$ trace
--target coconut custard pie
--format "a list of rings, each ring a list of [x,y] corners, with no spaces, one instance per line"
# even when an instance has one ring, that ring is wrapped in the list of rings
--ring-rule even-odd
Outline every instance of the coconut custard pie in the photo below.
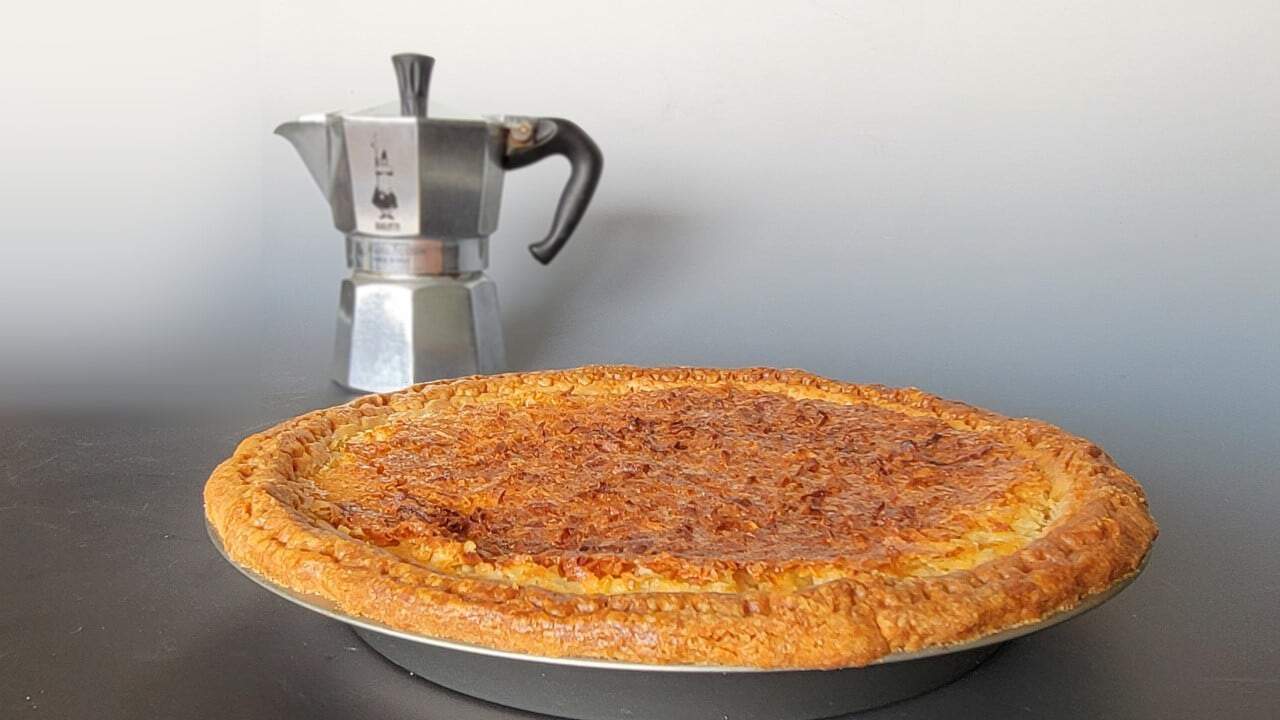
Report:
[[[207,517],[233,560],[284,586],[326,597],[348,612],[411,632],[532,654],[657,663],[803,668],[858,666],[894,652],[960,642],[1052,615],[1136,572],[1157,532],[1140,486],[1094,444],[1035,420],[1011,419],[913,390],[841,383],[794,370],[647,369],[609,366],[440,381],[307,414],[246,439],[209,477],[204,493]]]

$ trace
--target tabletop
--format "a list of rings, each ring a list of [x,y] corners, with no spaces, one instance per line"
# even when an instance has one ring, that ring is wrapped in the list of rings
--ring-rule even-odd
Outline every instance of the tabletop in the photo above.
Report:
[[[297,607],[254,586],[220,557],[205,535],[200,492],[209,471],[245,435],[295,413],[345,400],[346,394],[311,371],[262,382],[242,394],[196,389],[180,393],[188,402],[33,407],[5,412],[0,423],[6,449],[0,459],[0,716],[11,717],[106,718],[333,718],[386,717],[484,720],[533,716],[466,697],[411,676],[376,654],[343,625]],[[1162,531],[1145,574],[1115,600],[1073,621],[1009,644],[976,671],[935,692],[860,715],[869,718],[1000,716],[1056,718],[1101,717],[1275,717],[1280,711],[1277,524],[1276,445],[1266,440],[1274,427],[1253,428],[1254,435],[1216,425],[1187,407],[1178,432],[1137,404],[1113,403],[1097,429],[1113,428],[1101,441],[1147,488]]]

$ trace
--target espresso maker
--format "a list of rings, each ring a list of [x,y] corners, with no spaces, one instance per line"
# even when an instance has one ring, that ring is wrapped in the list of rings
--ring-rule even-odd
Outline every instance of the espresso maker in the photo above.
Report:
[[[274,131],[292,143],[331,206],[333,223],[346,236],[346,255],[351,274],[341,284],[335,349],[334,380],[350,389],[379,392],[440,378],[505,371],[505,352],[495,284],[486,274],[489,237],[497,228],[504,173],[557,154],[567,158],[572,169],[547,236],[528,247],[539,263],[548,264],[565,245],[587,208],[602,172],[602,155],[593,140],[574,123],[561,118],[505,116],[474,120],[427,117],[427,98],[434,59],[423,55],[399,54],[392,57],[399,85],[399,106],[352,113],[332,112],[283,124]]]

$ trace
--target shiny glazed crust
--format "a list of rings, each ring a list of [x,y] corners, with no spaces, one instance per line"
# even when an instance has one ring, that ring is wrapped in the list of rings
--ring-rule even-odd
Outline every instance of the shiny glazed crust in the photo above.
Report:
[[[291,589],[325,596],[347,611],[407,631],[524,653],[652,663],[797,668],[862,666],[893,652],[957,643],[1044,618],[1112,585],[1137,570],[1157,532],[1141,488],[1097,446],[1036,420],[1012,419],[908,389],[840,383],[795,370],[596,367],[433,382],[307,414],[248,438],[209,477],[204,494],[207,517],[233,560]],[[728,452],[696,506],[709,515],[735,501],[743,508],[711,522],[689,515],[685,543],[658,536],[653,549],[606,522],[592,533],[518,531],[500,512],[538,488],[507,467],[525,461],[530,451],[484,445],[467,433],[467,417],[507,421],[523,408],[609,417],[625,401],[631,422],[709,403],[734,403],[761,417],[818,418],[804,437],[826,440],[841,419],[866,458],[888,479],[883,487],[805,459],[805,445],[781,428],[773,451],[780,485],[811,483],[794,508],[774,499],[780,490],[752,496],[738,486],[743,466]],[[416,460],[433,431],[434,417],[452,451],[491,464],[472,473],[503,471],[513,494],[459,492],[436,503],[466,502],[467,516],[390,487],[400,474],[432,472],[426,486],[432,493],[457,474]],[[604,487],[617,470],[617,445],[609,441],[562,468],[566,483],[590,480],[598,459],[601,490],[574,501],[603,515],[628,495]],[[555,506],[540,514],[527,504],[516,513],[537,530],[557,522]],[[648,506],[657,525],[673,511],[663,492],[650,492]],[[546,445],[562,453],[573,433],[543,426]],[[783,471],[778,447],[801,460],[796,470]],[[685,445],[668,444],[649,449],[657,461]],[[863,445],[883,440],[902,446],[869,453]],[[921,449],[932,441],[951,456],[930,456]],[[410,463],[392,463],[396,447]],[[662,476],[645,486],[665,491]],[[828,454],[845,462],[839,446]]]

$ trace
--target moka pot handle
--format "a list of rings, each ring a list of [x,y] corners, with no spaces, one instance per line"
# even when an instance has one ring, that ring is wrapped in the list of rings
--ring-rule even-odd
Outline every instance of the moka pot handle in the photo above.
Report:
[[[599,147],[577,124],[561,118],[540,118],[520,121],[508,125],[508,140],[503,165],[506,170],[522,168],[551,155],[563,155],[570,163],[571,173],[559,200],[550,231],[544,239],[529,246],[530,253],[541,263],[548,264],[560,251],[574,231],[585,212],[598,184],[602,172],[603,160]]]

